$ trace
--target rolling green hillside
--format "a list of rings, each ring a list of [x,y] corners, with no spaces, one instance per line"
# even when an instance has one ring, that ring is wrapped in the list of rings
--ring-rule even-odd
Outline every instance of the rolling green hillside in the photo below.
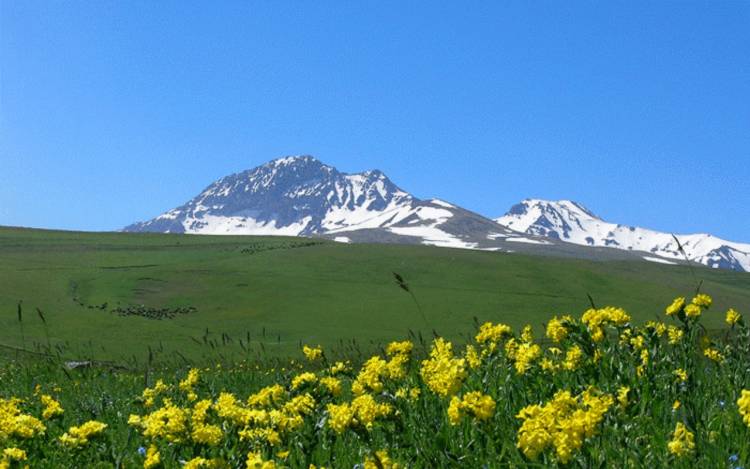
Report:
[[[454,340],[473,329],[473,319],[505,322],[517,328],[530,321],[538,329],[553,314],[581,312],[589,306],[588,292],[599,306],[610,304],[622,306],[638,321],[656,318],[675,295],[690,295],[699,279],[703,281],[703,291],[715,296],[715,304],[705,324],[718,327],[728,306],[750,312],[750,274],[666,265],[635,261],[592,261],[417,246],[336,243],[304,238],[59,232],[2,227],[0,231],[0,344],[31,349],[37,344],[59,345],[64,356],[122,360],[134,355],[142,359],[150,346],[169,354],[176,351],[188,357],[200,357],[212,346],[216,353],[239,353],[261,347],[275,354],[292,354],[300,342],[336,347],[342,341],[355,341],[361,347],[407,336],[409,330],[429,335],[434,331]],[[404,276],[425,316],[423,320],[413,298],[395,283],[393,272]],[[17,303],[22,300],[23,322],[18,322]],[[47,322],[47,332],[35,309],[40,308]]]

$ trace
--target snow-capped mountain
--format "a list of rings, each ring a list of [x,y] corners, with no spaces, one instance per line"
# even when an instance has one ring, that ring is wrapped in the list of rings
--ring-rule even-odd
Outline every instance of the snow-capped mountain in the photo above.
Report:
[[[176,233],[323,236],[343,242],[359,241],[412,242],[450,247],[477,248],[497,247],[497,239],[517,239],[535,243],[547,243],[505,229],[483,217],[441,200],[421,200],[402,190],[378,169],[355,174],[345,174],[311,156],[295,156],[276,159],[253,169],[225,177],[213,183],[192,200],[149,221],[127,226],[124,231],[146,231]]]
[[[681,263],[683,259],[672,236],[668,234],[605,222],[580,205],[569,201],[552,202],[537,200],[526,200],[515,206],[504,216],[494,221],[451,203],[437,199],[420,199],[400,188],[378,169],[354,174],[343,173],[311,156],[291,156],[277,159],[252,169],[224,177],[211,184],[193,199],[148,221],[132,224],[123,231],[205,234],[310,236],[326,238],[341,242],[376,242],[418,244],[509,252],[521,252],[598,259],[642,259],[665,263]],[[750,271],[750,245],[726,242],[708,235],[677,236],[690,258],[709,266]]]
[[[527,199],[514,206],[503,216],[495,220],[499,225],[521,232],[585,246],[616,248],[631,251],[642,251],[644,259],[662,263],[669,259],[680,262],[684,258],[675,237],[690,260],[712,267],[746,271],[750,271],[750,245],[722,240],[709,234],[674,235],[642,228],[606,222],[578,203],[568,200],[554,201]]]

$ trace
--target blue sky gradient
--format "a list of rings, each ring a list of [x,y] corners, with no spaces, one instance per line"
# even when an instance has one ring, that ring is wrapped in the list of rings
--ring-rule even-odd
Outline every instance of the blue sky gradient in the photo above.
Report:
[[[731,240],[750,242],[750,1],[615,2],[333,2],[189,2],[179,1],[77,2],[0,0],[0,224],[87,230],[111,230],[151,217],[185,202],[217,178],[289,154],[310,154],[349,173],[377,167],[417,197],[440,197],[491,217],[502,215],[511,205],[526,197],[577,200],[610,221],[675,232],[709,232]]]

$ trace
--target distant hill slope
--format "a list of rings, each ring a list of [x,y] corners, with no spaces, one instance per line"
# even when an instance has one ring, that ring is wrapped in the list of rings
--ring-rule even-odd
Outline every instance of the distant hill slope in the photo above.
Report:
[[[533,323],[539,336],[551,314],[580,313],[589,306],[588,293],[598,305],[618,305],[627,309],[638,322],[663,317],[664,306],[675,296],[692,294],[697,282],[688,268],[646,262],[632,256],[630,260],[592,261],[569,258],[391,244],[347,244],[312,238],[241,236],[204,236],[139,233],[86,233],[0,228],[0,312],[0,345],[32,347],[47,343],[45,328],[35,309],[43,310],[52,346],[59,345],[65,356],[121,359],[135,356],[141,360],[150,352],[201,358],[210,353],[252,354],[262,345],[269,354],[297,354],[299,343],[320,343],[328,348],[356,342],[356,347],[368,348],[374,343],[408,337],[409,329],[429,339],[433,330],[454,340],[473,329],[475,321],[502,321],[517,327]],[[710,327],[720,327],[727,307],[750,312],[750,276],[743,273],[695,267],[694,274],[716,301],[704,321]],[[395,284],[393,271],[405,278],[428,320],[424,322],[411,297]],[[22,338],[15,307],[22,300],[24,334]]]
[[[606,222],[578,203],[568,200],[554,201],[527,199],[512,207],[504,216],[495,220],[499,225],[530,235],[536,235],[579,245],[597,247],[609,247],[623,250],[642,251],[663,258],[680,261],[685,258],[672,234],[636,227]],[[709,234],[676,235],[676,237],[684,251],[691,260],[710,267],[746,271],[750,271],[750,245],[722,240]]]

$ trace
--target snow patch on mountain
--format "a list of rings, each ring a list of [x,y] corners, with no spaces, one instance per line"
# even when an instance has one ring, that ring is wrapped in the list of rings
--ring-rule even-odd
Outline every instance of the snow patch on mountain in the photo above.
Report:
[[[670,265],[679,265],[675,262],[674,262],[664,259],[655,257],[647,256],[642,256],[643,259],[652,262],[665,264]]]

